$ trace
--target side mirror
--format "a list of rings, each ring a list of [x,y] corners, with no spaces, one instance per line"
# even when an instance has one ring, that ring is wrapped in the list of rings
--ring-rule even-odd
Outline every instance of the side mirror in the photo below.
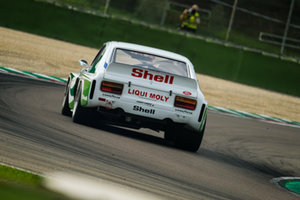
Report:
[[[79,59],[79,64],[83,67],[88,67],[88,62],[86,60],[82,59],[80,61]]]

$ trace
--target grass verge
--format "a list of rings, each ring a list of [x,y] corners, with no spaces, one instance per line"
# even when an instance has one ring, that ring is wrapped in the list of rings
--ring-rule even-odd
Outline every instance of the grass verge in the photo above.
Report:
[[[53,192],[46,189],[42,186],[42,179],[40,176],[36,175],[16,169],[9,167],[0,165],[0,195],[1,199],[18,200],[20,199],[25,200],[67,200],[67,198],[59,194]]]

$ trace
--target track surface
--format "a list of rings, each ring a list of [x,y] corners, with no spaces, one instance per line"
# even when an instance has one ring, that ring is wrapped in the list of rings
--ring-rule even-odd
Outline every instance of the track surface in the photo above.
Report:
[[[73,123],[70,118],[61,115],[60,110],[63,94],[63,86],[8,75],[0,74],[0,162],[31,170],[41,174],[54,171],[75,172],[128,185],[158,195],[163,199],[273,199],[298,199],[297,197],[278,188],[270,183],[271,178],[282,176],[300,176],[300,129],[276,125],[209,112],[206,133],[200,150],[196,153],[182,151],[164,145],[161,135],[151,133],[147,130],[137,131],[108,126],[90,127]]]

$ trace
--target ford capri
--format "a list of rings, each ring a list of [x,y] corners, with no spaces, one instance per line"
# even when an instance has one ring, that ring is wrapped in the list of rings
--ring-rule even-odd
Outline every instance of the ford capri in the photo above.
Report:
[[[103,46],[90,64],[85,60],[80,60],[79,63],[82,68],[79,73],[70,73],[67,83],[64,95],[61,113],[67,116],[71,116],[73,122],[84,124],[89,121],[93,120],[100,124],[105,123],[138,129],[143,128],[147,128],[164,133],[164,139],[166,143],[181,149],[195,152],[199,149],[205,129],[207,117],[207,103],[199,86],[193,65],[189,59],[179,54],[159,49],[136,44],[121,42],[111,41],[104,44]]]

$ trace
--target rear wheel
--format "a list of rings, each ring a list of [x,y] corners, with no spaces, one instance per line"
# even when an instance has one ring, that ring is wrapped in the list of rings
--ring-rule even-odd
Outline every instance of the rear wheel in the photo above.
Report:
[[[196,152],[199,148],[201,144],[203,136],[205,129],[205,123],[202,131],[200,132],[198,132],[186,129],[187,128],[177,128],[179,127],[174,128],[174,127],[167,130],[166,129],[165,136],[165,141],[169,144],[178,148],[189,151]]]

